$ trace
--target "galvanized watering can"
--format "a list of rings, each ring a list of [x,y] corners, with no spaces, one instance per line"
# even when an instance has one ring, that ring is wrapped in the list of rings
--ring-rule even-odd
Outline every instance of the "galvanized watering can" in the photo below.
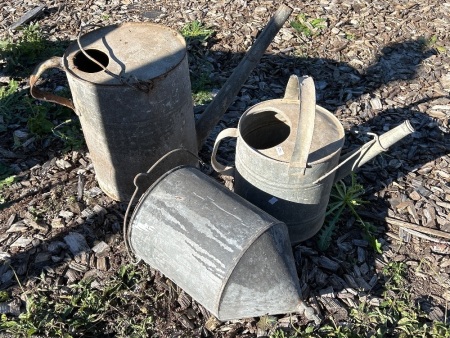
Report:
[[[248,202],[194,167],[184,164],[198,159],[190,153],[180,150],[174,150],[166,155],[147,172],[136,176],[135,183],[138,191],[150,181],[154,183],[141,197],[131,217],[129,224],[125,224],[125,235],[127,244],[133,254],[161,272],[173,281],[218,318],[223,320],[300,311],[302,306],[300,288],[286,225]],[[173,167],[169,172],[164,171],[168,167]]]
[[[316,105],[314,81],[311,77],[300,78],[291,75],[283,99],[265,101],[250,108],[242,115],[237,128],[224,129],[217,137],[213,150],[211,163],[216,171],[230,174],[234,169],[235,185],[235,192],[276,218],[286,223],[288,227],[291,243],[296,244],[309,238],[318,232],[323,223],[332,185],[337,181],[382,152],[414,130],[408,121],[378,137],[345,157],[339,157],[344,141],[344,129],[336,117],[324,108]],[[217,162],[216,155],[219,143],[226,137],[237,137],[235,164],[235,168],[225,166]]]
[[[100,186],[105,193],[115,200],[128,201],[134,191],[133,180],[138,173],[144,172],[163,155],[173,149],[183,147],[192,151],[197,151],[190,82],[185,40],[180,34],[170,28],[150,23],[127,23],[97,29],[81,36],[78,41],[69,46],[62,58],[54,57],[39,65],[30,79],[31,93],[34,97],[64,105],[74,110],[79,117],[98,181]],[[59,68],[66,73],[72,95],[73,102],[66,98],[40,90],[35,85],[43,72],[50,68]]]
[[[128,23],[101,28],[83,35],[67,49],[62,58],[54,57],[37,66],[30,78],[30,90],[33,97],[67,106],[78,113],[100,187],[109,196],[118,201],[129,201],[133,192],[133,178],[139,173],[144,172],[164,154],[173,149],[184,148],[196,153],[212,129],[229,106],[270,43],[292,12],[292,8],[282,4],[214,99],[196,123],[194,121],[190,82],[185,40],[182,36],[170,28],[150,23]],[[66,98],[38,89],[36,83],[44,71],[50,68],[58,68],[66,72],[74,103]]]

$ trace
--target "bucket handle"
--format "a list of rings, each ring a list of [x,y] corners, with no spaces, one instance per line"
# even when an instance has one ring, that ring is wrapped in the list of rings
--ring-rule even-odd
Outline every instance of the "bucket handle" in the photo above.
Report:
[[[299,106],[299,116],[297,124],[296,139],[289,166],[290,175],[292,175],[294,170],[300,169],[299,174],[304,175],[306,171],[308,158],[313,138],[315,118],[316,100],[315,87],[313,78],[309,76],[299,77],[293,74],[289,79],[285,93],[285,99],[294,99],[298,98]]]
[[[203,161],[195,154],[184,148],[177,148],[167,153],[154,163],[146,173],[140,173],[136,175],[133,182],[136,188],[130,200],[125,213],[123,224],[123,233],[125,246],[132,263],[137,264],[139,263],[134,256],[132,247],[129,241],[130,229],[128,222],[129,215],[134,201],[139,191],[145,191],[163,175],[169,170],[163,168],[169,167],[171,169],[185,165],[194,159],[197,162],[203,163]],[[170,165],[166,164],[170,162]]]
[[[64,71],[62,64],[62,58],[54,56],[47,60],[39,64],[34,70],[30,77],[30,92],[33,97],[40,100],[56,103],[67,107],[71,109],[76,112],[73,102],[70,100],[52,93],[46,92],[41,90],[36,87],[36,83],[39,79],[43,72],[49,69],[55,68]]]
[[[229,129],[222,130],[218,135],[215,141],[211,157],[211,164],[215,171],[222,174],[231,176],[233,175],[234,167],[232,166],[226,166],[218,162],[216,157],[217,155],[217,151],[220,143],[224,138],[231,137],[237,138],[239,134],[238,129],[236,128],[227,128]]]

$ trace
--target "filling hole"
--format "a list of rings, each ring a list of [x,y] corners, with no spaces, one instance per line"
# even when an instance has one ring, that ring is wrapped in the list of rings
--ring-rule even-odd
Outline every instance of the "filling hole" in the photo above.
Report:
[[[103,70],[101,67],[87,57],[80,51],[75,55],[74,60],[74,65],[80,70],[87,73],[94,73]],[[98,62],[106,68],[109,62],[109,58],[108,55],[101,51],[93,49],[89,49],[84,51],[92,58]]]
[[[264,111],[249,115],[245,122],[241,127],[241,135],[246,143],[253,148],[261,150],[275,147],[287,139],[290,133],[290,127],[285,116],[279,113],[272,111]]]

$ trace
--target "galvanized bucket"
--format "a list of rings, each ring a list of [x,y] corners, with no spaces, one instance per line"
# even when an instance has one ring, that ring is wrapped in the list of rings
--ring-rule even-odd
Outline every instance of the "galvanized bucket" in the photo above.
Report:
[[[310,238],[318,232],[323,223],[334,177],[334,171],[339,161],[340,152],[344,142],[344,129],[335,116],[325,109],[315,105],[314,83],[308,86],[300,86],[307,81],[312,81],[311,77],[302,81],[296,76],[291,76],[283,99],[269,100],[253,106],[242,115],[237,128],[226,129],[219,134],[215,143],[212,156],[212,166],[219,172],[230,173],[233,168],[224,166],[216,161],[216,155],[219,144],[224,137],[237,137],[235,167],[235,192],[271,215],[287,224],[292,245]],[[329,174],[318,183],[317,180]],[[313,104],[305,102],[313,99]]]
[[[125,230],[128,245],[135,256],[157,269],[183,289],[219,319],[225,320],[298,311],[301,304],[301,292],[287,230],[287,226],[224,187],[194,167],[181,165],[162,175],[141,197]],[[138,188],[141,180],[148,180],[149,175],[152,181],[157,176],[153,172],[155,166],[146,174],[137,175],[135,183]],[[173,157],[172,165],[177,161],[183,163],[177,152],[172,152],[167,155]]]
[[[164,154],[173,149],[182,147],[197,152],[189,73],[185,42],[182,36],[172,29],[152,23],[126,23],[121,25],[114,25],[98,29],[81,36],[78,41],[68,47],[62,58],[56,57],[49,59],[37,67],[30,80],[32,95],[37,98],[61,104],[74,109],[79,116],[98,182],[103,191],[115,200],[128,201],[134,191],[133,180],[138,173],[144,172]],[[50,68],[59,68],[65,71],[74,101],[40,90],[34,86],[43,72]]]

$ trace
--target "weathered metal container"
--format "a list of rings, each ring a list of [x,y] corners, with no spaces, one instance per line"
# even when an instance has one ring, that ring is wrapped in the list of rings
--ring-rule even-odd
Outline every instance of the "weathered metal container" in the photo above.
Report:
[[[162,272],[218,318],[224,320],[298,311],[301,304],[301,293],[286,225],[266,213],[232,192],[197,169],[190,166],[179,166],[164,174],[143,194],[133,213],[126,231],[128,244],[135,256]]]
[[[287,224],[292,244],[296,244],[311,237],[319,231],[324,221],[332,185],[355,169],[380,153],[387,150],[394,143],[414,131],[408,121],[384,134],[363,146],[351,154],[340,158],[340,154],[344,141],[344,131],[342,125],[335,116],[325,109],[316,105],[314,83],[311,77],[306,77],[301,80],[296,76],[291,76],[283,99],[265,101],[250,108],[242,115],[237,128],[226,129],[219,134],[214,145],[211,162],[216,171],[230,174],[233,168],[224,166],[216,161],[216,155],[219,144],[224,137],[237,137],[235,164],[235,192],[273,216]]]
[[[30,81],[32,95],[37,98],[62,104],[74,109],[80,119],[83,131],[99,184],[103,191],[115,200],[128,201],[134,191],[133,180],[138,173],[144,172],[164,154],[173,149],[183,147],[197,153],[196,139],[188,64],[185,41],[182,36],[170,28],[151,23],[125,23],[101,28],[82,35],[79,41],[81,48],[77,42],[68,47],[62,58],[56,57],[49,59],[37,67]],[[72,95],[73,101],[40,90],[34,85],[42,73],[48,68],[59,68],[65,71]]]
[[[344,130],[339,121],[330,112],[317,105],[314,112],[309,111],[309,116],[299,114],[299,79],[294,75],[289,82],[283,99],[265,101],[250,108],[242,115],[237,129],[226,130],[216,138],[216,150],[221,139],[228,136],[237,136],[235,170],[235,192],[273,216],[287,224],[292,245],[313,236],[320,228],[323,223],[330,193],[333,183],[333,175],[319,184],[315,183],[316,179],[327,173],[338,164],[340,151],[344,141]],[[215,151],[212,160],[214,168],[220,172],[226,169],[215,161]],[[300,155],[301,145],[310,146],[309,150]],[[302,174],[305,169],[299,162],[307,163],[306,174]],[[304,138],[310,138],[301,142],[299,137]],[[300,122],[301,117],[307,118]]]

